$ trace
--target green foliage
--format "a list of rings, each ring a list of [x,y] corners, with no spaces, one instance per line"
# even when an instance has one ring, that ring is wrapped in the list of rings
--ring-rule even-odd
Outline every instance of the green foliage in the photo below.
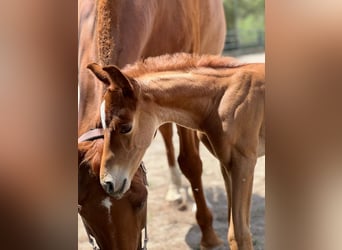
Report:
[[[240,48],[246,46],[260,46],[260,44],[263,44],[264,36],[264,0],[223,0],[224,7],[227,26],[227,30],[229,37],[227,41],[229,40],[229,49]]]
[[[227,30],[231,30],[234,29],[235,24],[235,20],[236,12],[234,12],[234,7],[233,0],[223,0],[223,3],[225,15],[226,20]]]
[[[224,7],[227,25],[227,29],[230,30],[235,28],[239,30],[240,29],[253,29],[260,28],[264,29],[264,0],[223,0]]]

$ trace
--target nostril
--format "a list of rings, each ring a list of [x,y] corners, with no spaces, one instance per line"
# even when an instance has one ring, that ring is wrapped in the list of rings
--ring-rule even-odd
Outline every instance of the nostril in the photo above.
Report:
[[[105,188],[107,192],[107,193],[112,194],[114,191],[114,186],[112,182],[108,181],[106,182],[105,183]]]

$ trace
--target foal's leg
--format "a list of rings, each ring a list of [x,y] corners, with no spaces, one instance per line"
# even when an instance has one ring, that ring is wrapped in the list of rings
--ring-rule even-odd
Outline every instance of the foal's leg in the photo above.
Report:
[[[202,173],[202,164],[201,160],[199,156],[199,141],[196,136],[195,132],[179,126],[177,126],[179,136],[180,148],[180,153],[178,159],[179,165],[182,172],[190,182],[197,208],[196,213],[196,218],[202,232],[202,238],[201,243],[202,249],[210,249],[217,246],[221,245],[222,243],[221,239],[217,236],[212,226],[213,221],[213,217],[211,212],[207,206],[204,194],[201,177]]]
[[[165,144],[170,174],[170,182],[167,194],[166,195],[166,200],[169,201],[173,202],[177,201],[181,201],[181,196],[180,192],[181,184],[181,176],[179,171],[176,165],[175,155],[174,148],[172,141],[173,132],[172,127],[172,123],[168,123],[159,127],[159,130],[163,138]]]
[[[237,245],[235,240],[234,229],[233,221],[232,216],[232,178],[230,170],[230,165],[225,166],[221,163],[221,172],[223,176],[224,180],[226,193],[228,201],[227,204],[227,212],[229,225],[228,234],[228,239],[230,246],[231,249],[237,249]],[[208,138],[205,134],[197,132],[198,137],[201,141],[213,155],[216,155],[212,145],[211,144]]]
[[[221,164],[221,170],[224,180],[227,197],[228,200],[227,205],[227,213],[229,225],[228,232],[228,239],[230,243],[230,239],[235,240],[234,231],[234,229],[232,217],[232,183],[231,174],[227,169],[226,167]],[[232,246],[231,249],[233,249]]]
[[[247,157],[236,151],[235,150],[232,156],[231,166],[229,170],[231,171],[232,195],[231,213],[229,230],[228,237],[229,242],[231,250],[253,250],[253,247],[250,229],[250,208],[252,192],[254,170],[256,162],[256,157]]]

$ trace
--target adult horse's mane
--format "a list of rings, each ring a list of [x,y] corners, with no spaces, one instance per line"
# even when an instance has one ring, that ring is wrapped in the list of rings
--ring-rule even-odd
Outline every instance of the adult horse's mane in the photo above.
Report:
[[[105,0],[98,0],[96,8],[97,12],[96,19],[97,17],[96,26],[97,31],[96,32],[97,36],[96,38],[98,46],[97,45],[98,50],[97,52],[100,60],[104,65],[108,65],[115,53],[113,52],[115,44],[114,38],[112,34],[112,24],[113,20],[119,16],[116,10],[120,7],[118,5],[117,8],[112,8],[111,1]],[[116,4],[120,4],[120,0]]]
[[[185,71],[190,70],[194,68],[201,67],[207,67],[216,69],[223,68],[232,68],[239,67],[245,64],[240,62],[236,59],[231,57],[222,57],[215,55],[202,55],[183,53],[177,53],[175,54],[168,54],[156,57],[152,57],[144,59],[132,64],[125,66],[123,70],[128,76],[133,77],[138,77],[145,74],[157,72],[168,71],[178,71],[176,70]]]

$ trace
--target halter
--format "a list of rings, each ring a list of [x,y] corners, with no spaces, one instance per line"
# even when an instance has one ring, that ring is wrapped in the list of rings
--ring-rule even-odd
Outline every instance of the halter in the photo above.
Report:
[[[104,129],[100,128],[94,128],[81,135],[78,139],[78,143],[80,143],[86,141],[90,141],[98,139],[103,139],[104,137]]]
[[[147,243],[149,239],[148,240],[147,229],[147,218],[145,223],[144,230],[144,240],[143,247],[140,249],[144,250],[147,250]],[[143,177],[143,181],[146,187],[147,185],[148,187],[147,174],[147,170],[143,162],[143,160],[140,164],[140,168],[141,168],[144,174]]]
[[[104,129],[102,128],[94,128],[81,135],[78,139],[78,143],[84,142],[87,141],[92,141],[98,139],[103,139],[104,137]],[[142,250],[147,250],[148,235],[147,234],[147,220],[143,229],[144,231],[144,238],[143,245],[141,249]],[[144,174],[143,177],[143,181],[146,187],[147,185],[148,187],[147,175],[147,171],[145,166],[143,162],[141,162],[139,167],[140,167]],[[93,247],[93,250],[98,250],[100,249],[94,241],[93,237],[88,231],[86,227],[86,229],[87,235],[90,243]],[[78,204],[78,211],[82,210],[82,206]],[[83,220],[82,218],[82,222],[84,223]]]

